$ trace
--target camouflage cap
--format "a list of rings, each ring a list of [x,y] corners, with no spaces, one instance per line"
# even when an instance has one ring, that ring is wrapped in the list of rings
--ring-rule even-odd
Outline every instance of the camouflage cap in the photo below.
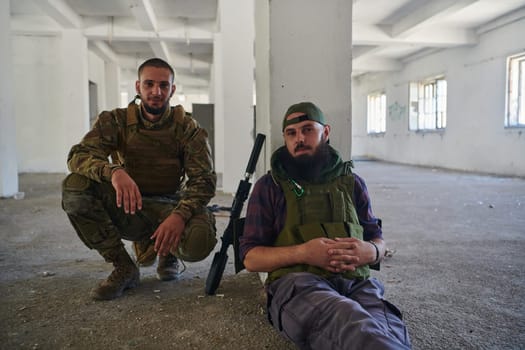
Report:
[[[317,122],[324,126],[326,123],[324,115],[320,109],[316,105],[311,102],[300,102],[289,107],[285,114],[282,127],[282,132],[289,125],[298,123],[307,120],[309,120]],[[293,113],[303,113],[303,115],[297,117],[292,119],[287,120],[287,117]]]

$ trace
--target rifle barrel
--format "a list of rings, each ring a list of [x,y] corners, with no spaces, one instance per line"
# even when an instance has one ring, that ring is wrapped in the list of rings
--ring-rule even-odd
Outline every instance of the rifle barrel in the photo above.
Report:
[[[254,144],[249,160],[246,170],[246,173],[250,176],[252,175],[255,170],[256,164],[263,146],[265,140],[265,136],[266,135],[258,133],[256,137]]]

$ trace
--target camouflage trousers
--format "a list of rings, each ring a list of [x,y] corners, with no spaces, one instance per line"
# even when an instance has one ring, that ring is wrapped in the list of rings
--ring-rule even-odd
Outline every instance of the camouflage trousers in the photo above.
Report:
[[[142,209],[133,215],[125,213],[122,207],[118,208],[116,204],[116,196],[113,186],[108,182],[100,183],[78,174],[69,174],[62,183],[62,206],[74,228],[83,243],[91,249],[96,249],[103,257],[108,252],[122,245],[122,239],[133,241],[147,241],[162,221],[170,214],[177,204],[177,199],[165,197],[143,197]],[[206,207],[202,207],[187,223],[175,255],[179,258],[186,261],[200,261],[207,257],[214,248],[217,242],[216,235],[215,219],[213,215]]]

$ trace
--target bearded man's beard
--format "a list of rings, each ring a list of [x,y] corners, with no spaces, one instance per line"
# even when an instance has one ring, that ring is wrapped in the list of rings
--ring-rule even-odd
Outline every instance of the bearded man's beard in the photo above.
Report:
[[[323,170],[330,161],[330,148],[327,142],[323,138],[313,155],[300,155],[294,158],[289,152],[287,148],[281,155],[281,162],[283,167],[291,178],[297,180],[314,181],[319,178]]]
[[[169,103],[167,102],[161,107],[157,108],[149,106],[143,99],[142,105],[143,104],[144,109],[150,114],[157,115],[161,115],[165,112],[168,107]]]

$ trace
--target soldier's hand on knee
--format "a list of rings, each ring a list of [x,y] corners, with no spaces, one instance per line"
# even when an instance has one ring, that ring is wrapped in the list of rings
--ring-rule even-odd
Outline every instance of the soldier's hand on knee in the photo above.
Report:
[[[142,209],[142,197],[139,189],[137,185],[134,180],[130,177],[124,169],[117,169],[112,173],[111,181],[116,193],[116,202],[119,209],[123,204],[125,213],[135,214],[136,211]]]
[[[185,228],[185,223],[182,217],[178,214],[172,213],[161,223],[157,229],[150,238],[155,240],[155,250],[159,256],[164,256],[168,254],[171,250],[175,250],[179,243]]]

